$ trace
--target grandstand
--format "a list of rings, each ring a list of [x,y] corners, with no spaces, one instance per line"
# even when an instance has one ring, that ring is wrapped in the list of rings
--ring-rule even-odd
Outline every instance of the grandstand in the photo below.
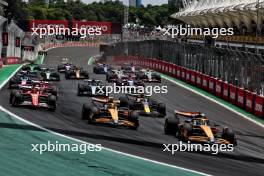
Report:
[[[182,21],[186,24],[188,24],[194,27],[218,27],[225,28],[232,27],[235,32],[235,36],[228,37],[221,37],[217,40],[221,41],[225,41],[227,40],[231,42],[239,43],[256,44],[260,45],[264,44],[264,0],[183,0],[183,8],[178,12],[171,15],[171,17]]]

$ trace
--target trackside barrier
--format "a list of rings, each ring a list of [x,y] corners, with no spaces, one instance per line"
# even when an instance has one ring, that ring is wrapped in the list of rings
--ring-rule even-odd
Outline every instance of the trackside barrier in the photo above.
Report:
[[[246,97],[245,104],[246,107],[245,108],[247,111],[252,113],[254,110],[254,103],[253,103],[255,100],[255,96],[256,96],[255,94],[251,92],[246,90],[245,93],[245,99]]]
[[[1,57],[0,60],[0,70],[3,66],[3,61]]]
[[[186,81],[187,83],[191,83],[191,70],[187,69],[186,70]]]
[[[256,95],[255,100],[254,113],[255,115],[260,117],[264,117],[263,115],[264,109],[263,110],[264,97]]]
[[[191,70],[191,84],[195,86],[196,86],[196,73],[198,72]]]
[[[183,68],[182,66],[181,71],[181,80],[184,81],[186,80],[186,68]]]
[[[215,80],[215,95],[221,98],[222,98],[223,92],[223,84],[222,80]]]
[[[223,87],[222,85],[223,91],[223,99],[227,101],[229,101],[229,84],[227,82],[223,82]]]
[[[209,86],[208,91],[213,94],[215,94],[215,93],[216,79],[212,77],[209,77]]]
[[[237,104],[240,108],[244,109],[245,107],[245,99],[246,101],[245,94],[246,96],[245,91],[245,90],[241,88],[237,88]]]
[[[209,84],[209,76],[203,74],[202,77],[202,88],[207,91],[209,91],[209,86],[208,88]]]
[[[230,95],[229,96],[229,102],[235,105],[238,103],[236,103],[237,101],[237,87],[233,85],[230,85],[229,88]]]
[[[175,65],[175,64],[163,61],[153,58],[146,58],[134,56],[125,57],[123,56],[115,56],[113,60],[117,63],[125,63],[129,61],[134,64],[140,66],[155,70],[160,72],[191,84],[213,94],[218,97],[235,105],[259,117],[264,118],[264,97],[257,95],[254,93],[249,91],[242,88],[239,88],[233,85],[218,79],[201,73],[193,70],[188,69],[184,67]]]
[[[196,86],[200,88],[202,88],[202,74],[198,72],[196,72]]]

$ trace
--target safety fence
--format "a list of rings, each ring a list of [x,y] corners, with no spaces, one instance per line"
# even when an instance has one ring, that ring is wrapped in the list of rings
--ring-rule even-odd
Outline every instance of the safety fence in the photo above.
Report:
[[[216,41],[227,42],[231,42],[247,44],[255,44],[253,45],[257,44],[262,45],[264,44],[264,36],[260,36],[246,35],[242,35],[222,36],[220,34],[220,37],[219,35],[217,39],[216,37]],[[204,40],[204,36],[198,35],[192,35],[194,36],[189,36],[188,39]]]
[[[164,61],[154,58],[149,58],[137,56],[130,56],[120,55],[118,56],[113,56],[113,62],[118,64],[125,63],[129,62],[142,67],[152,69],[180,80],[190,84],[194,86],[204,90],[216,96],[237,106],[241,108],[250,113],[262,118],[264,117],[264,111],[263,107],[264,103],[264,97],[256,94],[243,88],[238,87],[234,85],[206,74],[200,73],[202,72],[192,70],[182,66],[179,66],[175,64],[170,62]]]

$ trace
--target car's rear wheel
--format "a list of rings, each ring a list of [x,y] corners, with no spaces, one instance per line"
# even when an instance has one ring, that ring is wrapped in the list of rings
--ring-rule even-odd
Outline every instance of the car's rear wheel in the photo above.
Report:
[[[237,145],[236,137],[234,131],[233,130],[229,128],[225,128],[224,130],[223,128],[222,138],[228,141],[232,144]]]
[[[157,112],[160,113],[161,116],[164,117],[166,116],[166,105],[163,103],[159,103],[157,107]]]
[[[130,113],[129,120],[130,121],[135,124],[134,125],[133,127],[132,125],[132,129],[136,130],[139,126],[139,114],[135,111],[133,111]]]
[[[120,103],[120,107],[128,107],[129,99],[127,97],[123,96],[119,98]]]
[[[51,112],[52,111],[55,111],[56,109],[56,105],[57,107],[56,102],[56,96],[52,95],[51,94],[48,98],[48,103],[50,107]]]
[[[19,105],[20,101],[21,103],[22,96],[20,92],[18,91],[14,91],[13,94],[11,102],[12,106],[16,106]]]
[[[179,122],[180,124],[179,118],[171,117],[167,118],[166,118],[164,126],[164,133],[167,135],[176,135],[179,129],[178,128]]]

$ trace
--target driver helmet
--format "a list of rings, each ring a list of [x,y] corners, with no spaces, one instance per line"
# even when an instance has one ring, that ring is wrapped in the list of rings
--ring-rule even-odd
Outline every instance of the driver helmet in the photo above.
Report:
[[[113,103],[114,102],[114,98],[113,97],[109,97],[108,101],[109,103]]]

